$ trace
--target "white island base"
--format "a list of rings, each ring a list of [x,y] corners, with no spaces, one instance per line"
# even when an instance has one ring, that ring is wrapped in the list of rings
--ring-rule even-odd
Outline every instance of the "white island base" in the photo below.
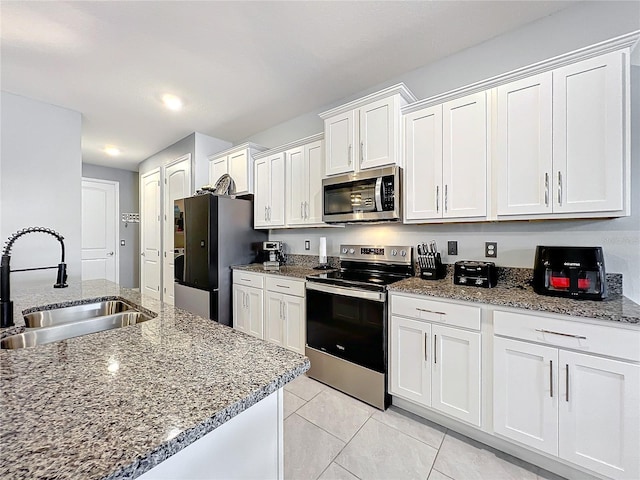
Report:
[[[275,392],[161,463],[137,478],[141,480],[188,480],[275,479],[282,480],[284,476],[283,447],[283,388]]]

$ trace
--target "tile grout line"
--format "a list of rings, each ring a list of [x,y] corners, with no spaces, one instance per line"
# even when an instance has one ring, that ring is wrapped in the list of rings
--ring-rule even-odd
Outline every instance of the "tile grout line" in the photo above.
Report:
[[[427,477],[427,480],[428,480],[431,475],[431,474],[435,469],[435,465],[439,454],[441,449],[444,442],[444,440],[449,430],[449,429],[445,428],[445,431],[439,446],[438,445],[437,451],[432,464],[431,468]],[[437,471],[440,473],[450,478],[449,476],[442,473],[443,472]]]

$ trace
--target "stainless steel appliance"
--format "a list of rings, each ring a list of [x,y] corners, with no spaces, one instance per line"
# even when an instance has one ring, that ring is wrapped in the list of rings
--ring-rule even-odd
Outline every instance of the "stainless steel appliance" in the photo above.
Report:
[[[255,260],[259,248],[267,237],[266,232],[253,230],[253,204],[251,200],[220,196],[208,193],[174,201],[175,292],[175,306],[227,325],[232,325],[231,305],[231,265],[251,263]]]
[[[574,247],[552,246],[537,246],[534,263],[533,287],[535,292],[544,295],[567,297],[576,299],[603,300],[608,296],[604,258],[602,247]]]
[[[307,276],[306,292],[307,330],[306,354],[311,362],[311,369],[307,372],[309,376],[383,410],[388,406],[387,381],[387,285],[414,275],[413,250],[411,246],[385,246],[341,245],[341,268],[336,271]]]
[[[353,174],[349,174],[332,177],[323,180],[323,221],[327,223],[362,222],[371,221],[398,221],[401,217],[401,169],[396,166],[363,171]]]
[[[284,263],[284,246],[282,242],[278,241],[264,241],[261,250],[261,259],[265,270],[279,270],[281,264]]]

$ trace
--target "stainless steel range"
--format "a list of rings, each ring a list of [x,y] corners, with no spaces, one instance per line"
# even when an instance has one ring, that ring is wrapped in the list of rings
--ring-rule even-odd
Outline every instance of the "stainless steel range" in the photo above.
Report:
[[[337,271],[308,276],[306,285],[307,336],[306,355],[311,359],[311,369],[307,372],[309,376],[383,410],[388,406],[387,381],[387,285],[414,275],[412,246],[400,246],[342,245],[340,251],[341,268]]]

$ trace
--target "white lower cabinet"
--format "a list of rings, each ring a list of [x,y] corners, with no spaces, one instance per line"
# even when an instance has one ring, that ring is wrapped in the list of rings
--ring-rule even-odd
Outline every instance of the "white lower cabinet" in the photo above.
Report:
[[[640,479],[640,365],[596,355],[567,350],[571,348],[612,355],[627,351],[635,345],[636,351],[640,332],[619,330],[563,321],[555,322],[551,319],[507,312],[494,312],[494,328],[497,335],[519,336],[523,339],[549,343],[545,345],[498,336],[494,337],[493,394],[494,433],[498,434],[610,478],[621,479]]]
[[[389,359],[390,369],[389,392],[394,395],[446,414],[476,426],[481,424],[480,406],[481,378],[481,333],[459,328],[455,325],[473,323],[479,315],[479,308],[392,295],[391,308]],[[414,319],[401,316],[415,310]]]
[[[233,325],[236,329],[281,346],[301,354],[305,353],[306,330],[305,280],[235,270],[233,278]]]

